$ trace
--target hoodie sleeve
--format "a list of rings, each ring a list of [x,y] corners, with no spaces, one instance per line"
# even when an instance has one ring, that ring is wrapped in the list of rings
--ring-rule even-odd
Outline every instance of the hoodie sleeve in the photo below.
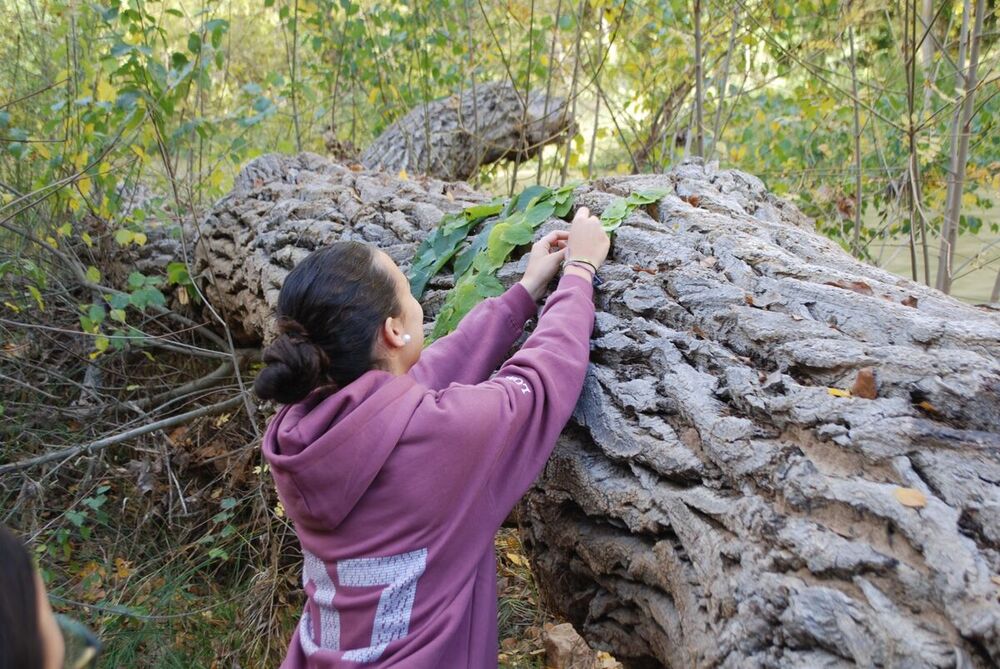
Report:
[[[421,352],[420,360],[407,372],[414,380],[431,389],[440,390],[452,383],[473,384],[483,381],[502,362],[503,357],[521,334],[527,319],[536,315],[537,305],[527,289],[519,283],[515,283],[499,296],[485,299],[474,307],[461,321],[455,331],[436,341]]]
[[[491,518],[500,523],[542,471],[560,433],[571,416],[582,389],[589,360],[590,339],[594,322],[593,287],[589,281],[577,275],[563,275],[556,290],[549,297],[539,317],[538,325],[518,352],[503,364],[493,378],[472,386],[454,385],[438,393],[437,406],[453,425],[461,427],[455,438],[468,445],[457,456],[466,460],[469,469],[487,467],[486,481]]]

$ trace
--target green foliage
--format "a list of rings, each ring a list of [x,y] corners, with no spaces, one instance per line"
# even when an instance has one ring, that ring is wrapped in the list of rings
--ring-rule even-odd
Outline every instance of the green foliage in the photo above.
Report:
[[[617,229],[628,215],[632,213],[637,207],[653,203],[665,197],[670,191],[663,189],[646,189],[631,193],[626,197],[616,199],[605,209],[600,218],[604,230],[610,233]]]
[[[461,242],[465,240],[469,230],[487,218],[500,212],[503,205],[499,199],[487,204],[470,207],[459,213],[445,216],[437,228],[421,243],[416,252],[408,275],[411,283],[411,291],[418,300],[422,295],[429,279],[438,273],[456,253]]]
[[[452,331],[469,311],[482,300],[503,293],[503,286],[496,277],[496,272],[516,248],[532,243],[536,229],[545,221],[554,216],[561,218],[569,214],[573,204],[572,192],[578,184],[572,183],[555,189],[535,185],[527,188],[501,206],[495,200],[488,208],[476,210],[482,213],[491,212],[498,215],[496,219],[488,221],[455,262],[455,285],[448,295],[433,328],[430,339],[436,339]],[[443,267],[452,256],[461,240],[456,240],[448,250],[447,258],[442,262],[435,262],[436,271]],[[455,228],[447,216],[438,229]],[[468,208],[461,216],[468,218]],[[473,225],[461,229],[467,232]],[[422,260],[425,266],[429,260]]]

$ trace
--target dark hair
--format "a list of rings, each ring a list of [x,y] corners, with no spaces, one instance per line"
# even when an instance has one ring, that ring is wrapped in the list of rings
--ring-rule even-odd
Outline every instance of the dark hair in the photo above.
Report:
[[[285,404],[298,402],[318,387],[330,385],[343,387],[374,367],[374,346],[382,321],[401,312],[393,279],[376,261],[374,247],[359,241],[338,241],[327,247],[312,252],[288,274],[279,293],[276,320],[279,335],[263,353],[262,359],[267,365],[258,375],[254,383],[254,391],[261,399],[272,399]]]
[[[37,591],[34,570],[30,556],[24,544],[4,527],[0,526],[0,595],[0,669],[39,669],[43,667],[44,651],[38,621]]]

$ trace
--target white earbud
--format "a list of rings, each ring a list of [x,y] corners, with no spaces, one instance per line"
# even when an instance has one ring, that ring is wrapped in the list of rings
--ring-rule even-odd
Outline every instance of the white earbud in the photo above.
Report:
[[[404,343],[408,344],[411,340],[411,335],[407,333],[405,333],[402,337]]]

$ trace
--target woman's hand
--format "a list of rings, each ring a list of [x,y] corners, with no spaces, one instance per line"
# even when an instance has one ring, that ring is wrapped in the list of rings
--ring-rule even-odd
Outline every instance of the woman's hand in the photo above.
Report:
[[[533,244],[527,266],[523,276],[519,282],[523,285],[536,301],[541,298],[548,284],[558,271],[565,256],[567,243],[570,235],[569,230],[556,230],[549,233]]]

